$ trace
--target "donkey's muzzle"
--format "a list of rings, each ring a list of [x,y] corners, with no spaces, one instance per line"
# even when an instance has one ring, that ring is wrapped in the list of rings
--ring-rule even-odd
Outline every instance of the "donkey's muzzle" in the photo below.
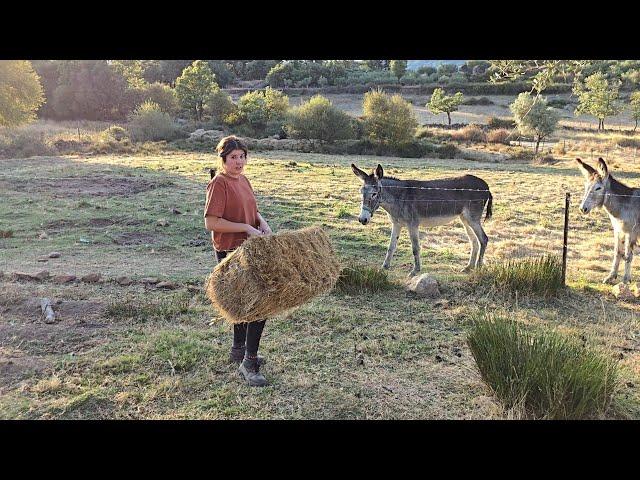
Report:
[[[585,207],[581,207],[578,209],[582,212],[581,213],[585,214],[589,213],[589,210]]]
[[[359,221],[362,225],[366,225],[369,221],[369,219],[367,218],[359,218]]]

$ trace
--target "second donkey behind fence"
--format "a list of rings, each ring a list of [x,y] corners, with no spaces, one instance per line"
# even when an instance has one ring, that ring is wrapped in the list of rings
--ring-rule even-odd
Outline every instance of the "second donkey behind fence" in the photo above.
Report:
[[[483,258],[488,242],[488,238],[481,225],[482,213],[487,206],[485,221],[492,216],[492,195],[486,182],[476,176],[468,175],[452,178],[425,181],[413,180],[402,180],[392,177],[386,177],[380,163],[372,174],[368,174],[352,164],[352,170],[363,182],[361,211],[359,217],[360,224],[366,225],[376,210],[381,207],[387,212],[392,224],[390,244],[382,268],[389,268],[391,260],[396,248],[401,228],[406,225],[410,235],[414,259],[414,268],[409,275],[414,276],[421,270],[420,255],[419,226],[435,226],[447,224],[459,217],[467,233],[472,249],[468,265],[462,271],[467,271],[481,266]]]
[[[599,157],[596,170],[578,158],[576,161],[585,179],[585,192],[579,208],[583,214],[588,214],[592,209],[602,208],[606,211],[610,218],[614,232],[614,243],[613,262],[610,272],[602,283],[616,283],[620,261],[625,260],[623,283],[629,283],[631,279],[631,266],[634,252],[634,248],[638,246],[638,239],[640,235],[640,189],[628,187],[611,175],[605,160]]]

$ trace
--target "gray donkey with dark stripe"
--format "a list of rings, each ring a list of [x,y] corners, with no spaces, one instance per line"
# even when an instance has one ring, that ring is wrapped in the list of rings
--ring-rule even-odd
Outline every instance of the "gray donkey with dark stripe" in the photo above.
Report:
[[[625,271],[623,279],[623,283],[629,283],[631,278],[631,267],[634,249],[637,245],[640,232],[640,189],[628,187],[611,176],[606,163],[602,158],[598,159],[597,170],[578,158],[576,160],[585,179],[585,193],[579,208],[582,213],[586,214],[595,208],[603,208],[609,215],[614,232],[614,244],[613,263],[610,272],[602,283],[615,283],[621,259],[625,259]]]
[[[485,221],[492,216],[492,195],[486,182],[478,177],[471,175],[427,181],[405,180],[385,176],[380,163],[372,174],[368,174],[352,164],[352,170],[363,182],[361,211],[358,219],[364,226],[368,223],[376,210],[381,207],[387,212],[392,224],[390,244],[382,268],[389,268],[392,257],[395,251],[402,226],[409,229],[415,265],[410,275],[414,276],[421,270],[420,255],[419,226],[437,226],[446,224],[458,217],[462,222],[472,247],[469,263],[462,271],[467,271],[481,266],[483,258],[488,242],[488,238],[481,225],[482,213],[487,206]]]

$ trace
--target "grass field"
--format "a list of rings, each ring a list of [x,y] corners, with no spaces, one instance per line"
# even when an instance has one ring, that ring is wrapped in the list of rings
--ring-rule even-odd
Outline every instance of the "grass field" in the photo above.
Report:
[[[0,418],[342,418],[419,418],[423,419],[510,418],[480,379],[465,340],[469,317],[485,308],[528,323],[548,325],[577,336],[620,359],[624,379],[607,418],[640,418],[640,344],[639,305],[614,300],[608,287],[599,283],[609,266],[612,242],[609,221],[601,211],[584,218],[577,211],[583,181],[568,154],[554,165],[324,155],[281,152],[253,152],[247,170],[262,211],[274,230],[324,224],[343,261],[379,267],[386,251],[391,226],[381,210],[366,228],[357,222],[360,183],[348,166],[353,162],[366,170],[381,162],[389,176],[426,179],[471,172],[487,180],[494,195],[494,217],[484,226],[490,239],[485,261],[496,262],[520,256],[561,252],[564,188],[573,193],[568,276],[569,289],[551,300],[501,294],[459,272],[466,264],[470,248],[460,222],[422,233],[422,267],[441,282],[442,299],[425,300],[405,291],[401,285],[413,264],[408,233],[403,230],[390,273],[394,288],[377,294],[347,295],[334,292],[315,300],[286,317],[268,321],[261,347],[269,387],[254,390],[242,384],[234,366],[225,363],[232,336],[229,327],[219,321],[202,292],[203,279],[216,264],[202,218],[204,192],[214,155],[166,152],[147,156],[36,157],[0,161],[0,231],[11,231],[0,240],[0,329]],[[8,274],[15,271],[35,273],[46,268],[52,275],[100,273],[106,281],[98,284],[13,281]],[[612,164],[626,172],[618,177],[637,186],[640,167],[621,152]],[[56,300],[59,321],[49,326],[40,319],[39,297]],[[179,288],[167,292],[139,282],[150,275],[175,282]],[[135,283],[122,287],[113,279],[128,275]],[[60,257],[39,263],[38,257],[58,250]],[[581,152],[588,161],[599,152]]]

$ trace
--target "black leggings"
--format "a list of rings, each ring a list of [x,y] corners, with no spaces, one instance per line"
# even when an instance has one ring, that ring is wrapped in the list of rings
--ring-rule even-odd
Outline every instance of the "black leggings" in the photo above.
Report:
[[[253,358],[257,356],[257,354],[261,337],[266,321],[267,320],[257,321],[245,323],[234,324],[233,349],[246,348],[245,355],[246,357]],[[215,252],[218,262],[219,262],[228,255],[231,251],[216,251]]]

